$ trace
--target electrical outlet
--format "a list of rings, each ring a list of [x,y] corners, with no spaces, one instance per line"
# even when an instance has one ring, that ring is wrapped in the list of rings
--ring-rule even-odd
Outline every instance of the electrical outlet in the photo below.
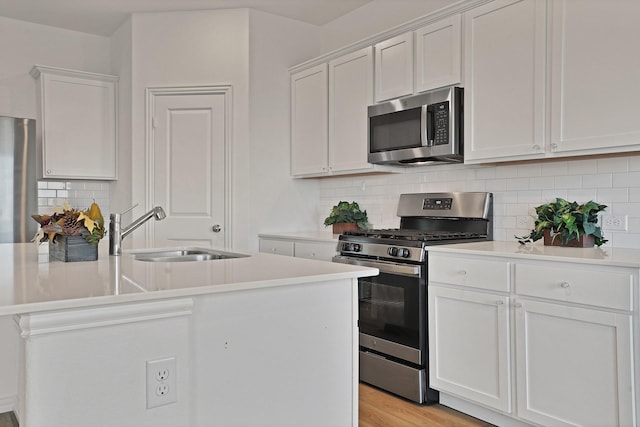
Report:
[[[175,357],[168,358],[150,361],[146,361],[146,385],[147,407],[148,409],[177,402],[177,365]]]
[[[628,223],[628,219],[627,215],[616,216],[612,215],[603,214],[601,220],[601,226],[604,231],[627,231]]]

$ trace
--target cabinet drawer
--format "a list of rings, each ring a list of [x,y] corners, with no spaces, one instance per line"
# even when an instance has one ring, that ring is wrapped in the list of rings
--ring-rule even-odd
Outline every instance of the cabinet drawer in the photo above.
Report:
[[[266,239],[260,239],[259,244],[259,250],[260,252],[277,254],[289,256],[294,256],[294,243],[291,241],[286,241]]]
[[[319,243],[299,242],[295,242],[295,257],[323,260],[330,261],[336,252],[336,243]]]
[[[633,273],[627,270],[615,269],[593,269],[578,265],[562,267],[552,267],[547,264],[516,264],[515,269],[515,292],[520,295],[524,295],[623,310],[632,310],[633,306],[632,301]]]
[[[456,256],[452,256],[436,253],[428,253],[428,260],[429,266],[428,273],[429,281],[434,282],[472,287],[491,290],[509,292],[509,262],[505,261],[486,258],[477,258]]]

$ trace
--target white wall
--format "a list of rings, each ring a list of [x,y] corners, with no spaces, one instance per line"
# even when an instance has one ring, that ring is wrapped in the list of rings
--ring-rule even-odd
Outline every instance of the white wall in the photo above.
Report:
[[[290,118],[290,77],[287,69],[291,66],[306,60],[312,51],[318,51],[319,27],[270,14],[252,10],[250,16],[250,146],[250,192],[246,201],[249,214],[244,223],[249,229],[249,249],[258,250],[256,234],[263,232],[307,230],[315,229],[318,221],[316,206],[319,197],[318,180],[293,180],[290,176],[290,144],[289,140]]]
[[[35,64],[100,73],[109,73],[110,69],[109,42],[108,38],[36,24],[0,17],[0,88],[0,115],[30,118],[36,118],[36,83],[29,73]]]
[[[215,85],[233,85],[232,135],[233,153],[232,177],[234,196],[232,209],[236,226],[233,233],[233,247],[244,248],[248,240],[247,209],[242,195],[249,191],[250,181],[248,155],[249,134],[248,130],[249,114],[249,79],[248,50],[249,26],[248,9],[229,9],[225,10],[190,12],[134,14],[132,18],[132,54],[131,113],[132,202],[141,204],[133,214],[134,218],[145,211],[145,87]],[[116,210],[127,206],[114,206]]]

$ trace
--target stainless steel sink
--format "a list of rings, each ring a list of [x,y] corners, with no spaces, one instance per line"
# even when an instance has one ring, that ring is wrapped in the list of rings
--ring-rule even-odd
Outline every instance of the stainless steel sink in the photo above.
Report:
[[[130,252],[133,256],[135,260],[150,262],[187,262],[217,260],[240,258],[250,256],[243,254],[235,253],[204,248],[164,248],[166,249],[132,251]]]

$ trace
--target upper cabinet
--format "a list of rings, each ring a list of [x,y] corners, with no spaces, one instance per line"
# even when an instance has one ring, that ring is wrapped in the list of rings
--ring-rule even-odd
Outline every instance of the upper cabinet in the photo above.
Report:
[[[413,32],[409,32],[376,44],[375,47],[375,101],[379,102],[412,94],[413,92],[414,57]]]
[[[327,65],[321,64],[290,76],[291,78],[291,173],[295,176],[324,173],[328,173],[328,140],[327,136],[328,128],[328,96]]]
[[[375,101],[379,102],[450,85],[455,85],[461,83],[461,14],[455,14],[417,29],[380,42],[375,45]]]
[[[465,163],[478,163],[612,153],[640,150],[640,102],[640,56],[635,54],[634,42],[640,38],[636,17],[640,15],[640,2],[590,2],[521,0],[517,1],[494,1],[466,12],[464,20],[465,46]]]
[[[517,1],[498,1],[489,3],[466,12],[464,17],[465,35],[465,110],[464,114],[465,128],[465,162],[474,163],[506,157],[511,158],[518,156],[542,157],[544,153],[544,111],[545,53],[545,2],[537,0],[521,0]]]
[[[373,103],[373,47],[367,47],[293,74],[291,80],[291,172],[294,177],[317,177],[389,170],[393,168],[370,164],[367,159],[368,147],[367,107]]]
[[[42,166],[41,178],[70,179],[117,180],[117,77],[100,74],[75,71],[43,66],[35,66],[30,73],[38,80],[38,97],[40,102],[38,140],[41,147],[39,162]]]
[[[368,124],[367,107],[373,103],[373,55],[372,48],[366,48],[333,60],[329,62],[329,164],[332,172],[339,172],[370,169],[374,166],[367,161],[368,147]]]
[[[461,83],[461,16],[457,14],[421,28],[415,31],[415,92],[420,92],[442,87]]]
[[[640,2],[629,1],[585,2],[555,0],[550,3],[551,55],[551,149],[554,153],[590,152],[607,153],[640,149],[640,59],[637,43],[640,38],[640,26],[637,21],[640,14]]]

